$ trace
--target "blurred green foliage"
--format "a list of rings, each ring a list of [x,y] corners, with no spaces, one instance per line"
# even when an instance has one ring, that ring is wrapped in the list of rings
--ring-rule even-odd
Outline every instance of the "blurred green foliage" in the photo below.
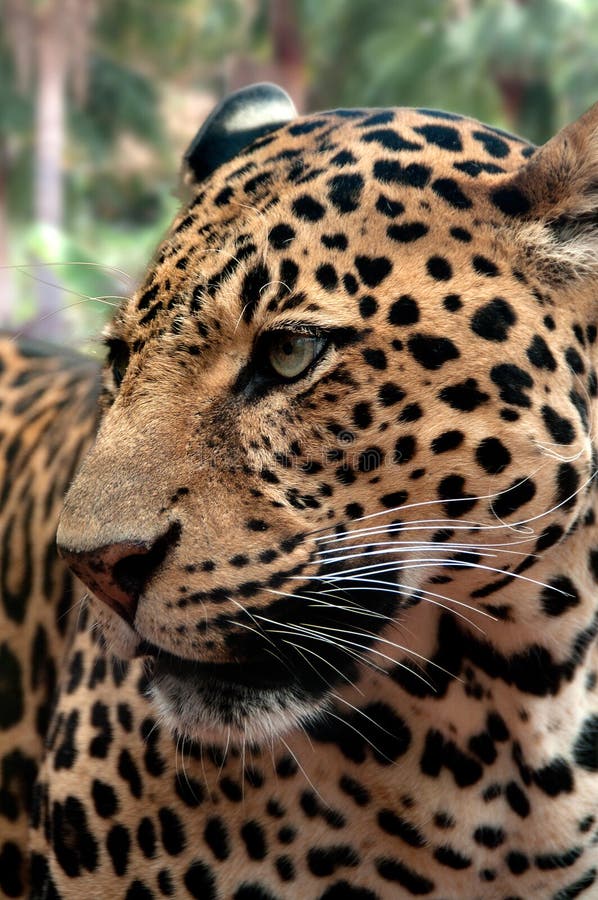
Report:
[[[86,93],[80,102],[69,92],[65,170],[65,219],[59,235],[32,222],[32,174],[36,75],[19,85],[15,47],[0,33],[0,162],[11,179],[4,201],[10,220],[10,263],[23,267],[13,271],[16,301],[13,323],[36,315],[35,268],[27,268],[31,259],[47,261],[62,285],[75,340],[98,330],[110,307],[103,302],[85,302],[85,298],[128,293],[177,205],[173,195],[182,145],[171,137],[177,94],[208,94],[215,100],[228,89],[238,60],[250,60],[253,72],[270,74],[276,50],[271,11],[278,0],[133,0],[103,0],[97,4],[89,42]],[[285,0],[284,5],[300,51],[307,107],[419,105],[450,109],[477,117],[542,142],[598,99],[598,4],[593,0],[419,0],[418,4],[368,0]],[[181,121],[177,129],[190,140],[200,121]],[[142,161],[136,161],[124,138],[132,139]],[[126,270],[127,278],[110,268]]]

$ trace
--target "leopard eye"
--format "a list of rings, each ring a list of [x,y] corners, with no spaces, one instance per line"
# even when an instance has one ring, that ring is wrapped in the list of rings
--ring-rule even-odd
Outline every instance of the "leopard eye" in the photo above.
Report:
[[[270,366],[280,376],[285,379],[292,379],[297,377],[307,370],[320,355],[327,344],[326,338],[322,336],[288,331],[278,331],[269,335],[267,355]]]
[[[123,341],[114,339],[108,339],[108,346],[109,349],[107,363],[112,375],[115,387],[119,389],[129,364],[130,354],[127,344]]]

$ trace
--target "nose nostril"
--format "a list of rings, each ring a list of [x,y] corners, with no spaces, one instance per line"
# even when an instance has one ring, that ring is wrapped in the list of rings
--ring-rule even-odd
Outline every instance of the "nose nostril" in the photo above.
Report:
[[[179,542],[181,529],[180,524],[177,522],[172,524],[166,532],[154,541],[124,541],[105,545],[86,551],[75,551],[63,545],[59,548],[62,556],[74,572],[90,589],[97,597],[108,605],[131,625],[134,619],[139,598],[146,584],[162,563],[170,549]]]

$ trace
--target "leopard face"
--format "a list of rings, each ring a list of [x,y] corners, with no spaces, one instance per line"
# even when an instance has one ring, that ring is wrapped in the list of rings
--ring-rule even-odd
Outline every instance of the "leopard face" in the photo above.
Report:
[[[108,328],[104,416],[96,441],[67,496],[58,536],[61,553],[92,592],[98,625],[110,650],[121,657],[148,656],[153,697],[170,726],[197,739],[262,741],[317,719],[346,687],[366,689],[372,676],[414,681],[437,648],[443,623],[455,620],[508,664],[543,638],[558,643],[574,595],[566,577],[543,580],[542,560],[567,544],[587,512],[593,481],[592,427],[595,402],[595,191],[597,108],[541,150],[469,119],[429,110],[341,110],[298,118],[277,114],[250,143],[213,160],[223,123],[244,112],[240,103],[204,127],[189,156],[188,197],[140,288]]]

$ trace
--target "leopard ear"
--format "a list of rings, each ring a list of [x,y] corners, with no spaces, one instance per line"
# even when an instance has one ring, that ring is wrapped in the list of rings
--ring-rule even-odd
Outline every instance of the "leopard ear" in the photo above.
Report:
[[[192,180],[196,182],[202,181],[222,164],[232,159],[254,140],[267,134],[296,117],[297,112],[289,96],[278,86],[268,83],[259,83],[241,89],[224,98],[209,115],[193,139],[184,156],[184,161]]]
[[[598,275],[598,102],[576,121],[566,127],[536,152],[518,172],[492,193],[492,200],[511,220],[516,229],[518,241],[528,260],[553,280],[561,281]]]

